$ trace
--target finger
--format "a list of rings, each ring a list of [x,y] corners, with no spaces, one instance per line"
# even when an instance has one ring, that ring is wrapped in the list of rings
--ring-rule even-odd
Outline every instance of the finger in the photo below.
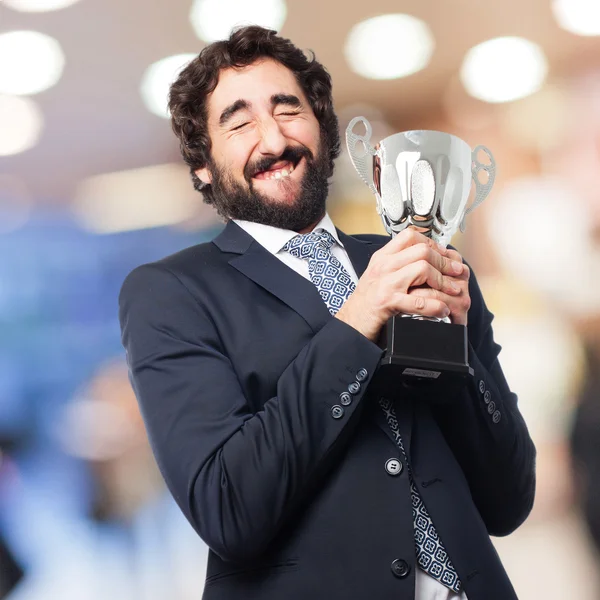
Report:
[[[461,293],[460,286],[449,277],[444,275],[425,260],[420,260],[409,264],[403,268],[391,274],[392,282],[392,286],[406,293],[412,286],[426,285],[431,288],[439,290],[451,295],[457,295]]]
[[[452,248],[447,248],[447,256],[451,258],[453,260],[455,260],[462,263],[463,261],[462,255],[456,250]]]
[[[460,253],[455,250],[451,248],[448,248],[447,255],[450,259],[463,264],[463,271],[459,274],[461,279],[469,281],[470,276],[470,270],[469,266],[465,263],[463,258]]]
[[[409,295],[419,296],[428,299],[437,300],[448,306],[452,320],[456,323],[467,324],[466,316],[471,306],[470,297],[465,293],[459,297],[453,297],[438,290],[427,288],[414,288],[409,291]]]
[[[439,253],[445,255],[446,253],[446,249],[435,242],[431,239],[411,227],[408,227],[398,234],[377,252],[384,254],[391,254],[396,253],[404,249],[417,244],[425,244]]]
[[[427,317],[444,318],[450,315],[450,308],[443,302],[436,299],[410,295],[399,292],[393,298],[392,307],[394,314],[402,313],[407,314],[416,314]]]
[[[462,262],[453,261],[440,254],[429,245],[424,243],[420,243],[409,247],[395,254],[385,257],[383,262],[380,266],[380,273],[386,273],[399,270],[412,263],[424,260],[426,261],[443,274],[454,277],[462,273],[463,269]]]

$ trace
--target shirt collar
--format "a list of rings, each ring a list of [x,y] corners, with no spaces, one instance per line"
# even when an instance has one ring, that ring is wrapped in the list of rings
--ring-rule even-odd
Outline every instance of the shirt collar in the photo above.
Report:
[[[248,233],[259,243],[274,255],[281,251],[284,245],[298,234],[291,230],[283,229],[259,223],[235,219],[234,222]],[[324,217],[318,222],[312,231],[324,230],[329,232],[334,238],[339,245],[343,248],[336,229],[327,212]]]

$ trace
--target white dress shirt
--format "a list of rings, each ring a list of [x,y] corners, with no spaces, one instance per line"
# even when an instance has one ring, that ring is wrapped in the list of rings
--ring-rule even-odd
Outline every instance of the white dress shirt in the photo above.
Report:
[[[286,243],[298,234],[297,232],[253,222],[238,220],[233,220],[268,251],[305,278],[309,280],[308,261],[292,256],[289,252],[282,250]],[[468,600],[465,593],[456,594],[427,574],[421,568],[416,568],[416,581],[415,600]],[[345,249],[339,238],[337,231],[327,212],[322,220],[316,225],[313,231],[326,230],[333,236],[336,242],[331,249],[332,254],[338,259],[356,284],[358,278]]]

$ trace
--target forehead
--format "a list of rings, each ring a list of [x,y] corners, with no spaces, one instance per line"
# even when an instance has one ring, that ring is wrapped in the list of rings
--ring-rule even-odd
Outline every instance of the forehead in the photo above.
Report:
[[[223,110],[238,100],[245,100],[254,107],[269,106],[273,95],[282,93],[295,95],[303,102],[308,102],[292,71],[280,63],[270,59],[266,59],[241,68],[230,68],[222,70],[219,75],[217,86],[208,98],[208,118],[213,121],[218,118]]]

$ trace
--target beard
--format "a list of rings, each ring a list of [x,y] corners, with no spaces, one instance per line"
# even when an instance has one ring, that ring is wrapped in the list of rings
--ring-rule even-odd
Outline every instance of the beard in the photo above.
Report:
[[[219,214],[227,220],[237,219],[254,222],[298,232],[305,229],[321,220],[325,214],[330,172],[329,154],[322,138],[316,159],[306,146],[287,147],[279,157],[265,158],[252,164],[247,164],[244,170],[244,178],[247,183],[247,187],[235,180],[229,171],[218,166],[211,160],[208,166],[212,179],[210,186],[211,202]],[[274,200],[256,190],[252,178],[256,173],[267,170],[279,161],[290,161],[295,167],[302,158],[306,161],[306,168],[300,184],[300,188],[294,201],[287,203]],[[278,181],[278,185],[290,188],[296,184],[283,179]]]

